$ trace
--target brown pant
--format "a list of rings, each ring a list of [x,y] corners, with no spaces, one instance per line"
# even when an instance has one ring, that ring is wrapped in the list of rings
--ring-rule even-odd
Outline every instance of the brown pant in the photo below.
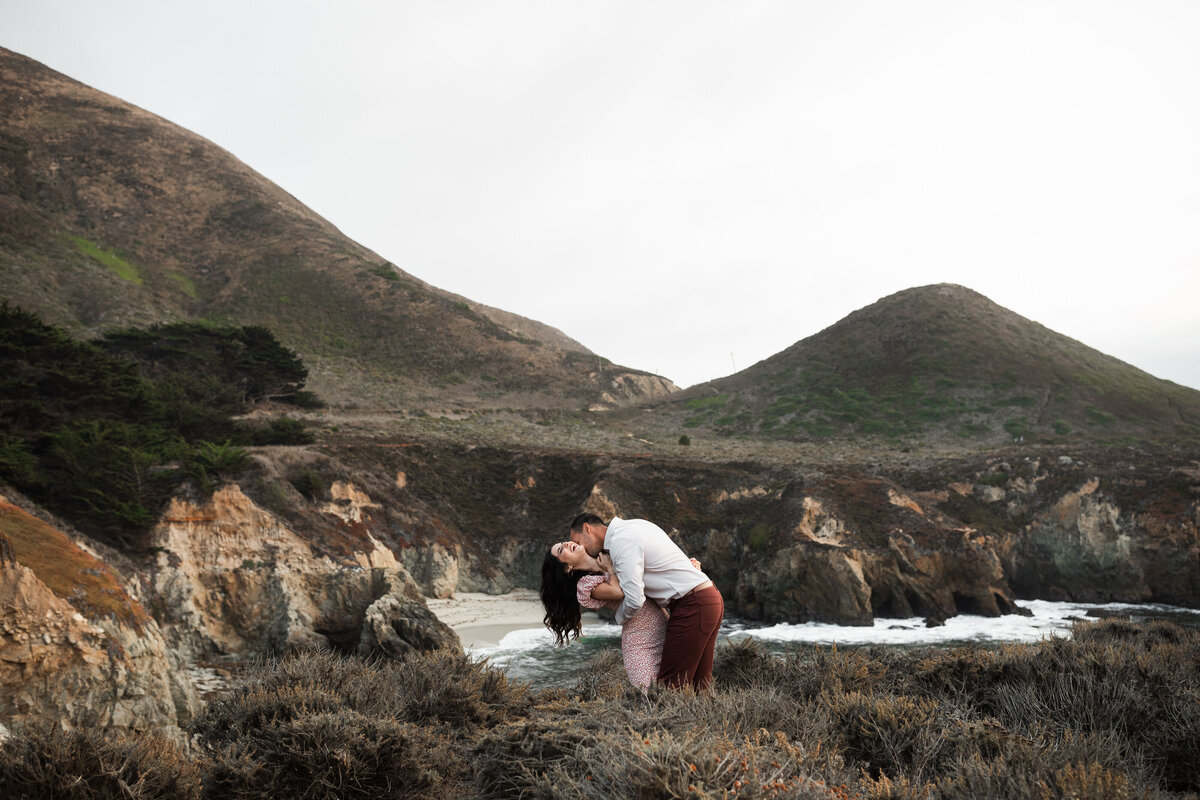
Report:
[[[657,680],[673,688],[681,688],[690,685],[698,692],[706,689],[711,684],[714,649],[724,610],[723,599],[719,591],[713,586],[692,593],[676,601],[671,609],[662,652],[662,657]]]

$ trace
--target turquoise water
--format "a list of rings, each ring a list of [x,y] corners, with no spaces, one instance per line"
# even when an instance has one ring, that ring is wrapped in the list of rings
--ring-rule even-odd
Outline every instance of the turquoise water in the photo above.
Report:
[[[781,653],[818,645],[856,646],[879,645],[908,647],[927,646],[991,645],[1009,642],[1035,642],[1050,636],[1069,636],[1074,620],[1103,617],[1115,617],[1137,621],[1166,620],[1185,627],[1200,629],[1200,610],[1163,605],[1066,603],[1043,601],[1022,601],[1019,605],[1033,613],[1030,617],[1011,615],[994,618],[957,615],[939,627],[927,628],[923,619],[878,619],[871,627],[850,627],[819,623],[765,625],[733,619],[722,625],[721,640],[755,637],[770,651]],[[594,618],[590,624],[585,623],[582,638],[566,647],[555,647],[551,634],[543,628],[515,631],[505,636],[497,647],[470,651],[474,655],[487,658],[492,665],[504,667],[512,678],[529,682],[536,688],[572,686],[592,656],[609,649],[619,649],[620,627]]]

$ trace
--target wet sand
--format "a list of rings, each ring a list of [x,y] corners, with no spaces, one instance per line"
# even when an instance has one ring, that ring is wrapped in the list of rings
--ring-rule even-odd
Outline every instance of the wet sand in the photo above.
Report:
[[[472,650],[495,647],[506,634],[517,630],[542,628],[544,612],[536,591],[528,589],[518,589],[503,595],[491,595],[480,593],[458,593],[451,599],[426,598],[426,603],[439,619],[451,627],[459,636],[465,649]]]

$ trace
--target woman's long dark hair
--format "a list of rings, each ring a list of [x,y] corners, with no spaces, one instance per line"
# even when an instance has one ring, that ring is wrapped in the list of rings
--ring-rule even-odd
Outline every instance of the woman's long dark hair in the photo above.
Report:
[[[561,562],[548,549],[543,563],[541,573],[541,583],[539,592],[545,611],[544,623],[555,635],[557,645],[566,645],[570,638],[578,638],[582,629],[581,608],[577,594],[577,584],[587,571],[567,572],[565,565]]]

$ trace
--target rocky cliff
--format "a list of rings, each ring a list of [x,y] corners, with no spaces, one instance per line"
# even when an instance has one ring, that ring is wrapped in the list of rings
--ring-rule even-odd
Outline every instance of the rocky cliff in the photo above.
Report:
[[[195,711],[205,675],[247,658],[313,647],[398,657],[411,650],[459,646],[456,636],[431,614],[422,597],[536,586],[542,555],[578,511],[655,520],[698,559],[722,589],[730,616],[772,621],[869,624],[877,617],[926,617],[932,624],[956,614],[1019,614],[1021,598],[1145,601],[1200,607],[1200,462],[1190,453],[1025,448],[974,457],[874,466],[688,462],[672,459],[369,438],[301,448],[258,448],[253,468],[207,497],[178,496],[155,526],[150,553],[139,559],[100,551],[11,505],[0,506],[0,677],[1,725],[44,716],[72,725],[177,730]]]
[[[315,648],[394,657],[416,649],[461,648],[457,636],[427,609],[421,591],[392,552],[370,534],[371,499],[350,484],[338,483],[328,488],[335,499],[314,512],[325,523],[298,533],[287,522],[256,504],[236,485],[227,485],[199,503],[177,497],[154,529],[151,556],[138,560],[106,553],[125,568],[123,576],[79,541],[12,504],[0,505],[0,725],[45,719],[72,726],[162,731],[182,740],[180,729],[200,707],[202,690],[217,685],[230,666],[250,658],[281,655],[289,650]],[[325,549],[313,544],[323,534]]]
[[[158,625],[121,585],[111,568],[50,525],[7,503],[0,503],[0,678],[0,708],[5,726],[15,722],[54,721],[67,728],[82,726],[131,730],[155,729],[182,740],[180,727],[199,708],[196,693],[180,668],[185,665],[168,647]]]
[[[952,484],[944,504],[999,535],[1001,563],[1015,590],[1023,596],[1094,602],[1158,602],[1195,607],[1200,605],[1200,465],[1189,456],[1152,454],[1133,450],[1095,451],[1071,454],[1057,452],[994,458],[970,466],[973,482]]]
[[[461,647],[456,635],[425,608],[419,589],[389,549],[372,536],[365,524],[374,502],[351,484],[336,482],[329,489],[346,502],[329,505],[324,513],[328,527],[341,528],[348,522],[360,525],[359,547],[343,545],[341,556],[316,550],[311,541],[321,530],[294,531],[284,520],[254,503],[237,485],[224,486],[202,504],[175,499],[158,525],[154,535],[155,561],[150,571],[154,594],[161,604],[162,626],[173,647],[192,660],[279,654],[295,649],[328,648],[369,654],[378,648],[395,654],[411,648]]]
[[[689,463],[676,460],[494,448],[365,442],[337,453],[359,476],[404,474],[404,485],[388,497],[389,513],[410,539],[399,555],[426,592],[453,584],[460,590],[503,591],[515,585],[535,586],[542,553],[578,511],[653,519],[673,534],[721,585],[731,614],[754,619],[869,624],[875,616],[944,618],[958,613],[997,614],[1019,611],[1019,598],[1144,601],[1200,606],[1198,516],[1200,512],[1200,471],[1187,453],[1142,453],[1097,448],[1074,450],[1034,446],[971,459],[946,459],[911,465],[841,466]]]

